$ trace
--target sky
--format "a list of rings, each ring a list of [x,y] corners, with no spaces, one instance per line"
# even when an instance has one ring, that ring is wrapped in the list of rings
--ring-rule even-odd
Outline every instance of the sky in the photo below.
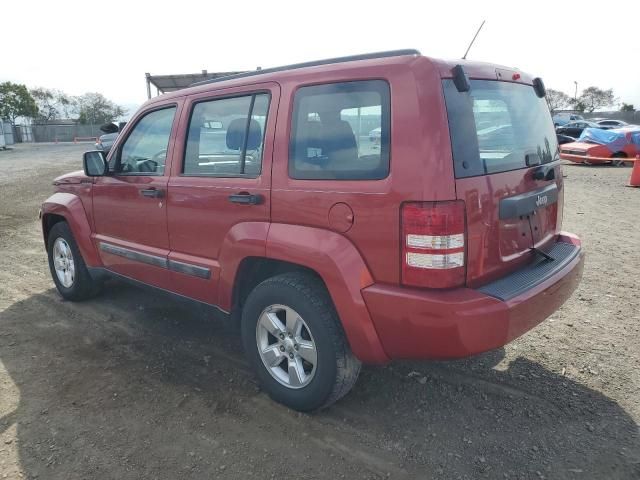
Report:
[[[612,88],[619,101],[633,104],[640,110],[640,41],[636,28],[640,17],[640,0],[617,0],[609,10],[601,1],[465,1],[357,1],[339,0],[305,1],[181,0],[175,3],[110,0],[102,3],[70,0],[7,1],[0,3],[0,37],[4,46],[0,54],[0,82],[8,80],[28,85],[60,89],[74,96],[90,91],[100,92],[114,102],[133,108],[146,100],[145,72],[167,74],[246,70],[347,55],[404,48],[416,48],[429,57],[460,58],[482,20],[487,20],[467,58],[519,68],[543,79],[547,87],[562,90],[573,97],[576,80],[579,91],[589,86]]]

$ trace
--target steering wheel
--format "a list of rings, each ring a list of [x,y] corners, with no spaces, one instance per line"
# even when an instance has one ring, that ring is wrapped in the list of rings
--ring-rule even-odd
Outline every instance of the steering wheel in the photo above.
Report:
[[[157,163],[159,163],[158,161],[161,159],[166,159],[167,149],[164,149],[158,152],[159,153],[154,154],[151,160]]]

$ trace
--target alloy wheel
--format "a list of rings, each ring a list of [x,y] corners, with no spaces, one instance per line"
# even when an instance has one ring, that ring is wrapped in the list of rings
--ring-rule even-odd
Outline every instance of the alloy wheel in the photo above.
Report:
[[[316,373],[317,357],[316,344],[308,326],[301,316],[293,309],[284,305],[275,304],[268,307],[261,313],[256,326],[256,339],[259,355],[264,365],[274,379],[286,387],[293,389],[303,388],[310,383]]]
[[[58,279],[64,288],[71,288],[75,279],[75,265],[72,252],[70,246],[64,238],[60,237],[55,240],[53,248],[53,263],[55,272]]]

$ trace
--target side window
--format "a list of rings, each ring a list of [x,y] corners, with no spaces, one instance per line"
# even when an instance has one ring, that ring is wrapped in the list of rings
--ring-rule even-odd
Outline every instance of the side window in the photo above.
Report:
[[[289,155],[289,176],[295,179],[377,180],[387,177],[389,170],[390,118],[390,94],[388,82],[378,80],[371,80],[319,85],[300,88],[295,95]]]
[[[131,174],[162,175],[164,171],[170,134],[176,109],[176,106],[151,112],[145,116],[137,123],[120,150],[119,159],[116,165],[116,173],[124,175]]]
[[[197,103],[193,109],[189,125],[183,168],[183,175],[193,175],[233,176],[242,175],[255,176],[260,174],[261,169],[265,127],[270,97],[267,93],[220,99]]]

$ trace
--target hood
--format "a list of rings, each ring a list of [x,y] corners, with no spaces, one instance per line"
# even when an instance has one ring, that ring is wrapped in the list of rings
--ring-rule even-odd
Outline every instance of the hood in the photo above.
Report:
[[[86,176],[83,170],[79,170],[64,174],[54,179],[53,183],[54,185],[71,184],[76,184],[83,183],[83,179],[85,181],[90,178]]]

